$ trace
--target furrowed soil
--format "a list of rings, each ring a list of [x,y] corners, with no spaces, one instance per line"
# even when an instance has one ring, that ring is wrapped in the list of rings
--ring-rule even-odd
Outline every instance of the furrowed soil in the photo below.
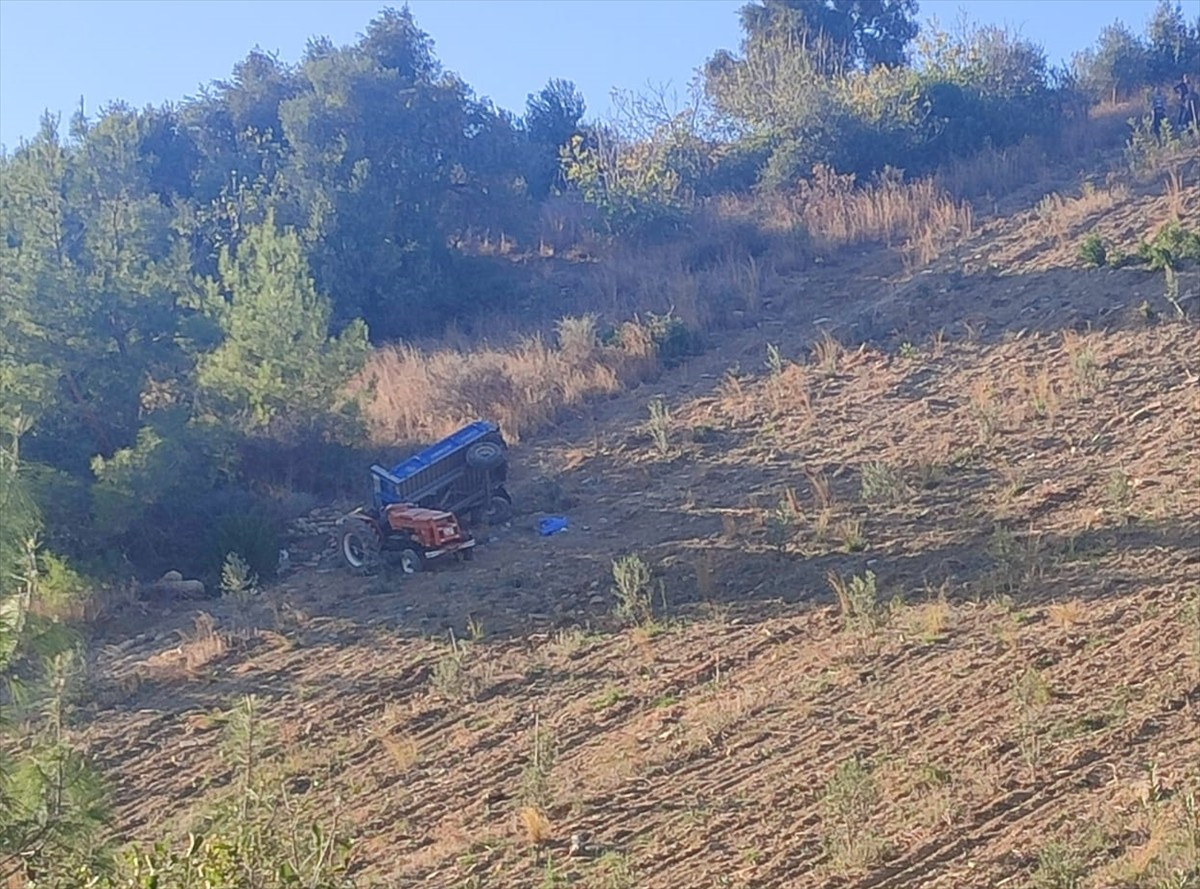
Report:
[[[773,281],[759,324],[719,335],[710,350],[637,389],[590,405],[512,450],[513,491],[524,512],[480,545],[476,559],[410,577],[355,578],[334,563],[303,564],[249,602],[127,603],[100,627],[78,737],[113,779],[120,836],[139,840],[185,830],[231,781],[221,741],[226,712],[245,694],[256,695],[270,759],[299,805],[311,804],[357,839],[353,866],[362,886],[794,887],[1200,886],[1200,274],[1178,273],[1179,314],[1165,296],[1164,275],[1137,268],[1082,270],[1075,253],[1091,231],[1131,248],[1174,215],[1200,228],[1200,187],[1167,194],[1153,188],[1084,193],[1053,219],[1031,208],[985,222],[973,238],[912,276],[882,247],[834,255],[808,271]],[[650,569],[648,618],[617,616],[612,562],[635,553]],[[543,513],[568,515],[569,531],[543,539],[532,528]],[[297,562],[328,544],[319,534],[294,545]],[[669,415],[653,429],[647,404],[659,397]]]

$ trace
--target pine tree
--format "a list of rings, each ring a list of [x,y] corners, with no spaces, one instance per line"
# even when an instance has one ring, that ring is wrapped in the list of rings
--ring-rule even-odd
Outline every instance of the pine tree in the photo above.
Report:
[[[298,236],[292,229],[278,230],[271,212],[262,225],[252,226],[234,254],[224,248],[219,261],[219,281],[210,282],[208,304],[225,336],[220,346],[201,360],[198,379],[200,388],[218,414],[233,417],[236,425],[245,432],[276,434],[318,431],[331,412],[347,406],[342,392],[349,378],[360,369],[367,353],[366,325],[353,321],[338,337],[329,337],[330,302],[316,291]]]
[[[37,877],[47,887],[78,885],[76,877],[102,857],[99,829],[106,823],[105,790],[98,776],[68,740],[66,732],[71,681],[75,675],[75,639],[62,626],[35,615],[31,607],[38,594],[37,536],[39,523],[36,509],[25,491],[17,463],[15,437],[0,448],[0,576],[0,885],[8,885],[19,877]],[[18,664],[26,665],[21,673],[33,680],[19,681]]]

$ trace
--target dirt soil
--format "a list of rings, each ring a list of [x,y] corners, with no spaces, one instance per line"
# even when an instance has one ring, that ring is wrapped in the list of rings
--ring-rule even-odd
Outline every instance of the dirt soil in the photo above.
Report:
[[[186,825],[230,780],[221,749],[221,712],[253,693],[294,793],[332,811],[358,840],[355,870],[362,885],[450,887],[931,887],[1200,885],[1194,795],[1200,787],[1200,274],[1180,273],[1184,322],[1165,299],[1161,272],[1080,269],[1074,252],[1089,231],[1132,243],[1179,211],[1190,228],[1200,227],[1200,187],[1171,198],[1153,191],[1112,195],[1049,232],[1033,210],[988,222],[974,239],[911,278],[883,248],[835,256],[813,270],[772,282],[767,321],[724,335],[708,352],[641,388],[593,405],[512,452],[515,496],[525,512],[488,536],[475,558],[415,577],[355,578],[336,565],[301,565],[242,608],[232,601],[126,606],[98,641],[79,736],[114,780],[121,835],[146,839]],[[612,560],[632,553],[652,568],[653,619],[637,623],[614,615]],[[648,402],[660,396],[671,412],[660,443],[648,427]],[[543,539],[532,528],[546,512],[568,515],[569,531]],[[293,546],[297,563],[326,545],[319,534]],[[540,810],[544,824],[518,818],[523,805]]]

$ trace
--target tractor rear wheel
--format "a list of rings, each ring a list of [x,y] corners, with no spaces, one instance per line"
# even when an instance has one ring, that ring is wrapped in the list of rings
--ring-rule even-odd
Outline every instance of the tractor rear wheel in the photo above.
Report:
[[[409,575],[419,573],[424,570],[425,562],[425,558],[423,553],[417,548],[413,546],[407,546],[400,551],[398,559],[398,563],[402,572]]]
[[[339,548],[344,561],[354,571],[361,574],[372,574],[379,566],[382,541],[377,527],[367,518],[352,518],[344,521],[341,531]]]

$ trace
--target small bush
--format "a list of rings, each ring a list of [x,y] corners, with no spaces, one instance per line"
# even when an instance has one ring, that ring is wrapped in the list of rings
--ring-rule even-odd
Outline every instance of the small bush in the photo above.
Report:
[[[272,578],[278,567],[280,535],[278,526],[274,519],[262,512],[254,512],[228,516],[220,521],[215,532],[213,548],[216,562],[223,564],[230,553],[237,553],[252,572],[260,578]]]
[[[871,866],[879,860],[884,850],[882,842],[866,825],[879,800],[879,789],[871,771],[854,757],[842,763],[826,785],[822,806],[825,820],[831,825],[826,840],[830,856],[841,869],[858,870]]]
[[[684,321],[670,312],[660,314],[648,313],[643,323],[656,347],[657,354],[664,367],[669,368],[675,367],[687,358],[703,351],[703,339],[687,327]]]
[[[551,783],[551,773],[557,756],[557,742],[553,732],[544,730],[539,719],[535,723],[530,742],[529,757],[522,774],[522,796],[527,805],[540,809],[548,808],[552,802]]]
[[[612,571],[614,582],[613,592],[617,599],[616,613],[620,617],[640,623],[647,623],[652,618],[652,574],[648,565],[635,553],[620,558],[613,562]]]
[[[257,701],[247,697],[228,714],[222,754],[232,769],[232,781],[217,805],[205,813],[205,831],[190,835],[186,844],[157,843],[127,848],[117,860],[111,878],[85,884],[99,887],[256,887],[260,889],[287,889],[301,885],[310,889],[345,889],[351,885],[351,837],[342,829],[337,808],[317,804],[289,791],[283,751],[259,715]],[[64,885],[86,885],[81,881]]]
[[[430,683],[432,688],[447,699],[454,701],[464,701],[472,699],[478,691],[477,683],[467,667],[466,660],[470,645],[458,640],[451,633],[450,648],[433,665],[430,676]]]
[[[768,541],[780,554],[784,553],[796,534],[799,515],[793,496],[782,499],[777,505],[766,517],[765,524]]]
[[[781,376],[784,370],[785,362],[779,349],[775,344],[768,343],[766,349],[767,354],[766,365],[770,375],[773,379]]]
[[[556,331],[560,350],[569,362],[579,364],[590,359],[594,355],[599,344],[597,316],[592,313],[577,317],[563,317],[556,323]]]
[[[1093,233],[1086,238],[1079,248],[1079,258],[1087,267],[1098,268],[1105,265],[1107,258],[1107,249],[1103,241],[1098,235]]]
[[[38,558],[40,574],[36,587],[36,599],[33,609],[59,619],[71,620],[81,618],[90,595],[88,583],[71,565],[67,560],[44,550]]]
[[[222,595],[243,603],[247,600],[256,592],[258,579],[246,561],[237,552],[229,552],[222,567],[220,584]]]
[[[1184,261],[1200,262],[1200,233],[1183,228],[1178,222],[1171,222],[1158,231],[1154,238],[1139,245],[1137,252],[1138,259],[1148,264],[1151,270],[1178,270]]]
[[[671,449],[669,433],[671,419],[669,411],[662,400],[656,398],[650,402],[648,407],[650,418],[646,427],[653,441],[656,450],[661,457],[669,454]]]
[[[876,574],[868,570],[864,575],[851,577],[848,581],[832,571],[828,576],[828,580],[837,598],[846,628],[860,630],[867,633],[873,632],[886,621],[886,607],[880,600],[876,585]]]
[[[902,475],[896,468],[881,462],[874,462],[863,465],[861,472],[861,496],[865,502],[895,503],[901,500],[908,487]]]
[[[1060,842],[1052,841],[1038,850],[1037,865],[1032,875],[1032,885],[1037,889],[1078,889],[1082,884],[1082,879],[1087,873],[1087,869],[1078,854]]]

